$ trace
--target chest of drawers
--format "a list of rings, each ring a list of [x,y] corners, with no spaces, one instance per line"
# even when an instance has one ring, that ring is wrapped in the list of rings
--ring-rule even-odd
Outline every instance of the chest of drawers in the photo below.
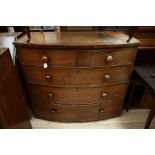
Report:
[[[34,116],[43,119],[55,121],[74,122],[99,120],[119,116],[121,113],[124,99],[136,53],[138,41],[134,38],[128,43],[126,42],[129,36],[118,32],[62,32],[58,33],[52,32],[53,33],[45,32],[47,33],[32,32],[31,35],[32,36],[31,40],[28,44],[26,35],[14,43],[16,47],[22,74],[23,75],[30,102]]]

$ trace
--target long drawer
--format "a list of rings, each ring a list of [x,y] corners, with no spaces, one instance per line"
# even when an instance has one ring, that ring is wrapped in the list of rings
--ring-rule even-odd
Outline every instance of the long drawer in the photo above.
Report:
[[[18,51],[19,59],[22,64],[35,65],[42,65],[47,62],[49,66],[70,66],[74,67],[79,66],[83,67],[86,66],[103,66],[107,65],[107,66],[111,65],[115,65],[130,64],[133,62],[134,52],[135,54],[135,48],[133,47],[130,47],[126,48],[115,48],[111,49],[91,50],[53,50],[49,49],[31,48],[20,48]]]
[[[75,88],[69,87],[54,87],[35,85],[28,85],[28,91],[30,96],[32,100],[45,101],[49,101],[61,103],[74,104],[87,104],[104,101],[104,102],[109,100],[120,99],[124,96],[125,88],[126,88],[126,84],[120,84],[118,85],[111,85],[96,87],[83,87],[85,88],[79,87],[80,88],[76,87]]]
[[[49,68],[45,69],[40,67],[37,67],[23,66],[23,72],[27,83],[41,84],[52,85],[96,85],[114,82],[124,81],[128,81],[131,66],[129,65],[130,66],[114,67],[102,67],[82,68],[66,68],[68,69],[62,68]]]
[[[93,121],[97,120],[110,118],[118,116],[121,114],[122,106],[122,101],[118,101],[114,101],[113,102],[96,104],[88,105],[66,105],[68,104],[62,105],[58,104],[46,103],[46,104],[39,102],[32,102],[32,107],[33,115],[36,117],[43,119],[54,121],[74,122],[85,121]]]

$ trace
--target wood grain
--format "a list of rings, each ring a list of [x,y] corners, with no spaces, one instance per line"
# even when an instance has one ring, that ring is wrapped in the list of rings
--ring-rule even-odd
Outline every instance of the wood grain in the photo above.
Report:
[[[37,47],[57,49],[91,49],[115,47],[121,47],[138,46],[136,45],[140,42],[136,39],[134,38],[133,37],[129,43],[127,43],[128,37],[129,36],[119,32],[60,32],[62,33],[56,32],[47,32],[41,33],[35,32],[31,32],[31,41],[27,43],[28,38],[27,37],[26,35],[21,38],[14,43],[16,46],[29,47]]]
[[[30,118],[28,114],[27,109],[26,103],[21,89],[21,84],[17,75],[17,73],[13,64],[12,59],[10,54],[9,49],[0,49],[0,127],[3,128],[32,128],[29,120]]]
[[[94,87],[86,87],[80,88],[76,87],[72,88],[51,87],[35,85],[28,85],[28,91],[30,94],[32,100],[40,100],[44,102],[44,104],[46,104],[45,101],[50,101],[59,103],[64,104],[88,104],[98,102],[104,102],[108,100],[111,100],[120,99],[123,97],[126,86],[126,84],[116,84],[114,85],[110,85]],[[108,95],[106,96],[102,96],[102,93],[106,93]],[[49,94],[53,94],[52,98],[51,96],[50,98]],[[120,91],[117,91],[118,90]]]
[[[14,43],[17,48],[17,53],[27,89],[33,112],[36,117],[56,121],[64,121],[68,122],[73,121],[87,121],[104,119],[117,116],[121,113],[124,97],[128,84],[136,52],[137,46],[139,42],[133,37],[129,43],[127,43],[128,35],[117,32],[66,32],[60,33],[31,33],[31,40],[28,44],[26,35]]]
[[[114,101],[116,102],[107,103],[109,104],[102,103],[95,105],[69,105],[71,106],[66,105],[50,104],[46,105],[38,102],[34,102],[32,103],[33,113],[36,117],[48,120],[66,122],[93,121],[97,120],[106,119],[119,116],[121,114],[120,109],[122,106],[122,101]]]
[[[57,68],[49,68],[45,69],[40,67],[31,67],[23,66],[23,72],[27,83],[39,84],[50,85],[99,85],[108,83],[117,82],[121,81],[124,82],[128,81],[128,77],[131,67],[131,66],[112,67],[104,68],[100,68],[96,67],[92,68],[79,68],[75,69],[69,68],[71,69]],[[111,77],[109,79],[105,79],[105,76],[108,75]],[[50,76],[50,79],[49,79],[45,76]]]
[[[48,59],[47,64],[48,62],[48,66],[57,67],[57,66],[62,67],[79,67],[98,66],[103,66],[120,65],[131,64],[136,48],[134,47],[130,47],[132,48],[119,48],[111,49],[91,50],[53,50],[49,49],[31,48],[20,48],[18,53],[21,63],[27,65],[36,65],[43,66],[44,63],[47,63],[43,61],[42,58],[46,56]],[[109,62],[106,60],[108,56],[112,56],[113,57],[113,61]]]

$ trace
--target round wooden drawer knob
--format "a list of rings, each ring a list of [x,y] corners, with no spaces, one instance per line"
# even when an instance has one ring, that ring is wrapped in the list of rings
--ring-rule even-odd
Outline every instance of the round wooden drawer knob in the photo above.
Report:
[[[47,81],[51,81],[52,79],[52,77],[48,75],[46,75],[45,78]]]
[[[56,109],[51,109],[52,114],[53,113],[56,113]]]
[[[109,80],[110,78],[110,74],[109,76],[108,74],[104,76],[105,81],[106,80]]]
[[[49,93],[48,96],[49,98],[53,98],[55,96],[53,94]]]
[[[109,62],[113,61],[113,58],[110,54],[108,57],[107,55],[106,61]]]
[[[102,97],[107,97],[107,93],[102,93]]]
[[[43,56],[42,59],[43,62],[46,63],[48,62],[48,57],[47,56]]]
[[[104,113],[104,109],[102,108],[100,109],[99,110],[100,113]]]

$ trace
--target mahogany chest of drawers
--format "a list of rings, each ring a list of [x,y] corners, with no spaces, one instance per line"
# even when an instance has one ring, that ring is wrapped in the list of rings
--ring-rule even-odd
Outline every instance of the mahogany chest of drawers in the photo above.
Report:
[[[127,43],[128,36],[122,33],[116,32],[61,32],[57,33],[53,32],[46,32],[42,33],[38,32],[31,32],[31,41],[27,43],[27,36],[24,36],[14,43],[17,50],[17,57],[18,57],[22,73],[30,101],[31,108],[34,116],[43,119],[55,121],[73,122],[84,121],[91,121],[105,119],[119,116],[121,113],[124,100],[136,53],[138,42],[139,41],[132,37],[131,42]]]

